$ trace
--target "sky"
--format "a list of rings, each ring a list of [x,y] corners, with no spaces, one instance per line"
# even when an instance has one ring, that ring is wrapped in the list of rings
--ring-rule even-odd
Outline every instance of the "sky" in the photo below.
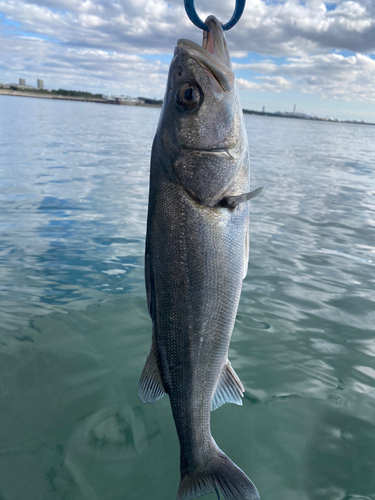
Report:
[[[189,38],[201,44],[202,32],[189,21],[181,0],[0,0],[0,83],[18,83],[18,78],[25,78],[27,84],[36,85],[36,78],[44,79],[45,88],[82,90],[96,93],[163,98],[169,65],[178,38]],[[375,122],[375,0],[341,0],[325,2],[321,0],[247,0],[245,11],[239,23],[226,34],[243,108],[270,111],[297,111],[316,116]],[[195,0],[196,10],[203,20],[212,13],[225,24],[232,16],[235,0]]]

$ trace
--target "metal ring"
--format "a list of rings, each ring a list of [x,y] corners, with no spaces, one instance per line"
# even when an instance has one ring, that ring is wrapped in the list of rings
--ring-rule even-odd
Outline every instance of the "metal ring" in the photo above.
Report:
[[[201,20],[196,11],[194,4],[194,0],[184,0],[185,9],[188,16],[191,21],[199,28],[205,31],[209,31],[207,24]],[[222,26],[223,31],[227,31],[237,24],[243,13],[245,6],[246,0],[236,0],[235,10],[229,22]]]

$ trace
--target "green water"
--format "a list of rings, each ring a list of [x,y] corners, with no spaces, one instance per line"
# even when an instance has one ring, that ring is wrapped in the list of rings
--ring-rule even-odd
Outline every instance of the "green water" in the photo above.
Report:
[[[137,384],[150,344],[151,333],[143,282],[143,258],[150,149],[159,110],[80,103],[58,102],[0,96],[0,300],[0,500],[66,500],[175,499],[179,480],[179,447],[167,396],[154,405],[142,405],[137,396]],[[246,390],[243,406],[225,405],[212,414],[212,433],[219,446],[251,477],[264,500],[375,500],[375,232],[375,131],[370,127],[245,116],[252,157],[252,188],[266,184],[264,194],[252,203],[250,263],[244,285],[229,357]]]

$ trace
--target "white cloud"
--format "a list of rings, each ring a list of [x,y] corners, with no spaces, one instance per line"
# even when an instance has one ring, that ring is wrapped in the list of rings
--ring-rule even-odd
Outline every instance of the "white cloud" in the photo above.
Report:
[[[283,56],[308,54],[312,52],[325,51],[336,49],[343,49],[360,52],[372,52],[375,48],[375,21],[373,7],[365,2],[354,1],[344,2],[338,1],[336,9],[329,11],[322,1],[307,1],[302,5],[298,1],[288,0],[284,3],[270,4],[267,8],[259,9],[257,3],[264,5],[261,0],[250,3],[244,14],[244,18],[235,34],[237,45],[241,37],[251,51],[266,55]]]
[[[253,82],[240,78],[237,79],[237,85],[240,90],[259,91],[263,92],[268,91],[279,93],[285,91],[291,90],[293,85],[292,82],[280,76],[268,76],[266,77],[256,77],[257,80],[261,81],[261,83]]]
[[[0,0],[0,10],[9,20],[20,23],[24,31],[30,31],[56,39],[68,45],[79,46],[88,46],[110,50],[146,53],[151,49],[161,52],[170,52],[177,38],[192,35],[199,39],[199,32],[192,26],[185,13],[182,0],[125,0],[114,2],[103,0],[90,1],[48,0],[23,1],[19,0]],[[252,0],[247,5],[241,21],[228,36],[230,44],[238,51],[251,51],[261,54],[278,56],[301,55],[323,50],[344,49],[360,52],[372,52],[375,48],[375,22],[373,2],[364,0],[337,1],[335,10],[328,10],[322,0],[308,0],[303,4],[296,0],[267,4],[261,0]],[[221,0],[215,3],[214,13],[225,22],[231,18],[233,3]],[[212,0],[202,0],[200,13],[203,18],[212,11]]]
[[[362,102],[375,103],[375,60],[366,55],[358,54],[346,57],[340,54],[322,54],[289,59],[283,64],[276,64],[268,61],[251,64],[234,64],[236,70],[248,69],[269,76],[265,77],[255,77],[265,83],[256,84],[256,87],[248,84],[245,80],[239,80],[240,88],[259,91],[271,90],[275,92],[286,90],[292,90],[319,95],[321,98],[338,99],[349,102],[358,101]],[[273,79],[270,84],[269,78]]]
[[[0,80],[7,81],[7,75],[25,76],[29,79],[44,78],[47,85],[91,90],[110,91],[135,95],[144,94],[161,97],[164,93],[168,66],[154,59],[157,54],[172,54],[177,39],[184,36],[200,43],[201,33],[187,18],[182,0],[0,0],[0,23],[3,33],[0,38]],[[231,55],[240,58],[252,53],[258,54],[267,59],[253,64],[235,65],[236,71],[241,71],[238,85],[242,90],[276,92],[297,91],[331,99],[356,100],[374,103],[374,62],[369,55],[375,51],[375,2],[371,0],[329,0],[330,9],[322,0],[287,0],[275,3],[262,0],[253,0],[247,3],[243,17],[236,27],[227,34]],[[200,0],[196,6],[202,18],[212,13],[225,22],[231,17],[235,1],[218,0],[213,7],[212,0]],[[146,55],[154,55],[153,60],[146,60]],[[357,53],[349,56],[345,51]],[[282,61],[273,59],[283,57]]]
[[[17,73],[26,79],[27,83],[36,84],[36,78],[43,77],[47,87],[87,90],[101,89],[102,92],[157,96],[164,94],[168,65],[164,64],[157,60],[150,61],[140,56],[132,54],[125,54],[90,48],[68,48],[35,38],[21,37],[10,43],[6,56],[0,63],[0,71],[4,74]],[[5,43],[4,35],[0,35],[0,47]],[[0,81],[7,81],[4,77]]]

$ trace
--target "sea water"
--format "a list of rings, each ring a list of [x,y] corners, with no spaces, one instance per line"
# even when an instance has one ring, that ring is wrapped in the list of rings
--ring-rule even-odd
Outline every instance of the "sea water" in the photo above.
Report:
[[[151,342],[151,323],[147,311],[143,272],[150,153],[160,109],[0,96],[0,500],[174,500],[179,482],[179,446],[167,396],[154,405],[142,405],[137,396],[137,384]],[[250,116],[245,116],[252,161],[251,179],[252,189],[265,184],[264,194],[251,202],[251,231],[250,260],[228,356],[246,389],[242,407],[227,404],[212,414],[212,433],[218,444],[253,480],[265,500],[375,500],[375,127],[360,125]]]

